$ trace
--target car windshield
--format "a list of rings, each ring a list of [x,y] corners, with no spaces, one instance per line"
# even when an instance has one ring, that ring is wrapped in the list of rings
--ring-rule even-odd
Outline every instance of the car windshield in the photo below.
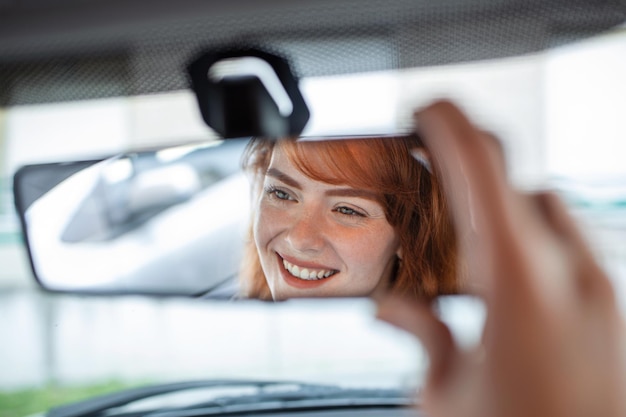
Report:
[[[96,159],[132,150],[186,144],[192,147],[176,149],[181,153],[218,139],[202,122],[191,91],[179,91],[152,95],[0,108],[0,165],[2,177],[0,222],[0,390],[8,393],[46,386],[129,386],[200,379],[281,380],[365,388],[420,387],[427,364],[417,341],[375,320],[373,303],[368,299],[291,301],[275,304],[252,301],[234,303],[181,298],[52,296],[35,289],[12,200],[11,187],[13,174],[25,164]],[[304,134],[317,136],[407,132],[411,127],[413,111],[442,96],[455,100],[482,127],[502,139],[508,162],[510,179],[524,189],[553,188],[562,194],[585,228],[600,257],[614,278],[622,306],[626,308],[626,165],[622,161],[626,150],[626,128],[622,117],[626,102],[626,29],[620,27],[600,36],[532,55],[433,67],[309,78],[301,80],[301,87],[312,114]],[[443,318],[451,323],[460,343],[476,343],[484,317],[480,303],[472,299],[441,301]]]

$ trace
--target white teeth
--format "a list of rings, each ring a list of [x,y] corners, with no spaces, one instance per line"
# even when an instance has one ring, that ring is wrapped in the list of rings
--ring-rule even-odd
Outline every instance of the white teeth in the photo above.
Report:
[[[307,268],[301,268],[296,265],[294,265],[283,259],[283,265],[288,272],[295,277],[305,280],[317,280],[327,278],[335,273],[337,271],[329,270],[315,270]]]

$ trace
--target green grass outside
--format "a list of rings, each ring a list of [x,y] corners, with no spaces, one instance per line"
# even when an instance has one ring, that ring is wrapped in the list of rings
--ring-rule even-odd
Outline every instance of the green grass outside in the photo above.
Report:
[[[32,414],[46,411],[53,407],[86,399],[92,397],[145,384],[133,384],[117,381],[110,381],[105,383],[97,384],[86,386],[62,386],[52,385],[37,389],[33,389],[10,392],[0,392],[0,417],[23,417]]]

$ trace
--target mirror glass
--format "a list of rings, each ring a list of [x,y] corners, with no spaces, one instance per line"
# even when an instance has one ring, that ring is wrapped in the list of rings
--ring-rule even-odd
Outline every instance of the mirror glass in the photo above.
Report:
[[[26,166],[19,170],[15,179],[15,198],[22,221],[35,275],[45,288],[62,291],[201,295],[211,291],[218,297],[220,288],[230,285],[236,277],[241,257],[242,241],[247,223],[249,207],[249,184],[240,171],[240,159],[247,140],[232,140],[124,154],[103,160]]]

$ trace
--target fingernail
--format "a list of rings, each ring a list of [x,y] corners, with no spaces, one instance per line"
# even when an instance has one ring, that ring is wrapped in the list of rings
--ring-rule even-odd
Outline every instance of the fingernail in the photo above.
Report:
[[[432,174],[432,167],[429,159],[424,150],[418,149],[412,149],[410,152],[414,159],[415,159],[423,165],[428,171],[428,172]]]

